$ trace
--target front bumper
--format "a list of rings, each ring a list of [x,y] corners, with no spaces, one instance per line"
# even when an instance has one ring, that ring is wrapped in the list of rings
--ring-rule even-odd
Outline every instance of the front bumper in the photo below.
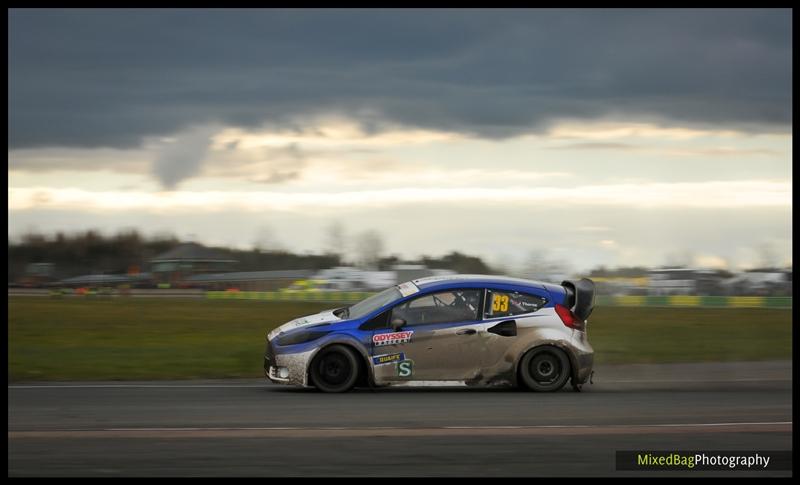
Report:
[[[270,342],[268,340],[264,357],[264,367],[265,377],[274,383],[294,385],[308,387],[308,366],[314,351],[300,353],[276,354]]]
[[[286,371],[281,368],[277,363],[277,359],[272,346],[269,340],[267,340],[264,358],[264,369],[265,377],[274,383],[287,384],[291,381],[288,376]],[[283,376],[281,376],[281,371],[283,370]]]
[[[269,366],[265,368],[265,376],[271,381],[275,383],[287,384],[291,383],[287,373],[285,377],[281,377],[281,371],[285,371],[285,368],[276,366]]]

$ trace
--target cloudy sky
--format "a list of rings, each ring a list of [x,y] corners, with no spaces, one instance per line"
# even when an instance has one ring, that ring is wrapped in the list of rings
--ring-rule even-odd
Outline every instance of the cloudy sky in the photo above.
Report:
[[[461,250],[504,266],[517,266],[532,252],[567,262],[576,271],[603,265],[686,263],[736,269],[764,263],[791,263],[792,22],[790,10],[211,10],[10,10],[9,14],[8,82],[9,238],[28,232],[72,231],[95,228],[109,234],[133,226],[147,234],[165,231],[211,244],[241,247],[276,246],[300,252],[323,252],[331,225],[338,222],[351,238],[371,229],[382,235],[387,252],[407,257]]]

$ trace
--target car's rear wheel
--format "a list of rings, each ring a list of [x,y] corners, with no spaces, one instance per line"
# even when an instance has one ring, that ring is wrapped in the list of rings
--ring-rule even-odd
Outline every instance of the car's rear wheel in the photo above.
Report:
[[[571,369],[569,359],[563,350],[550,346],[545,346],[531,349],[522,359],[519,372],[522,381],[530,390],[541,392],[551,392],[559,390],[565,385],[569,378]]]
[[[339,345],[332,345],[321,350],[312,362],[310,372],[313,383],[318,389],[324,392],[335,393],[346,392],[354,387],[359,377],[359,364],[358,357],[353,350],[345,346]]]

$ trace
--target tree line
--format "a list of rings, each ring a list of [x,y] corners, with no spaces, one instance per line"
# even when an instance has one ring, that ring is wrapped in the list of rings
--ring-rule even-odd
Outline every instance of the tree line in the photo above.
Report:
[[[120,274],[149,271],[149,261],[158,255],[184,243],[174,235],[165,234],[146,237],[134,229],[107,236],[98,231],[90,230],[73,234],[57,233],[50,235],[31,233],[22,236],[19,241],[8,240],[8,283],[15,282],[24,277],[35,263],[49,263],[52,270],[50,277],[60,279],[89,274]],[[297,254],[281,249],[265,250],[260,248],[246,250],[216,247],[212,248],[227,255],[238,262],[234,270],[242,271],[322,269],[343,265],[360,263],[346,261],[343,255],[329,250],[322,254]],[[477,273],[490,274],[493,270],[478,257],[452,252],[442,257],[422,257],[418,260],[405,260],[398,256],[376,257],[369,269],[389,270],[394,264],[423,264],[430,268],[447,269],[462,273]]]

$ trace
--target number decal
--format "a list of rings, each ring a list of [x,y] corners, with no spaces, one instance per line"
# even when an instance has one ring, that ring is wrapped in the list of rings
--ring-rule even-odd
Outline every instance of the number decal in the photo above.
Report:
[[[509,295],[499,294],[493,294],[493,302],[492,306],[493,312],[504,312],[508,311],[509,299]]]

